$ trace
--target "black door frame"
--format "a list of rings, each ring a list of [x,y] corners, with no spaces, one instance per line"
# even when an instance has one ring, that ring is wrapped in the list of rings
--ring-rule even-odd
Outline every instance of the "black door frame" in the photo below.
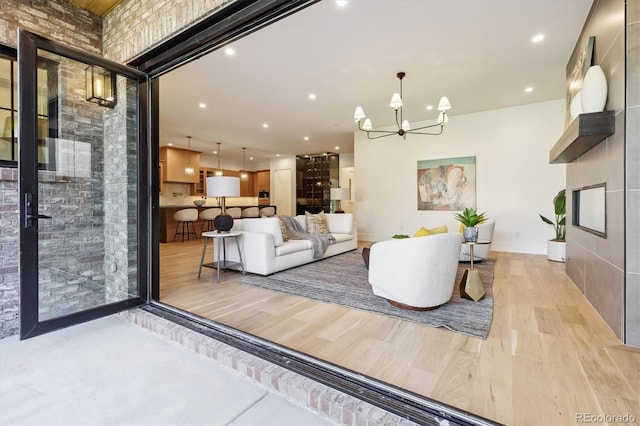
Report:
[[[18,64],[19,120],[19,164],[20,180],[19,184],[20,224],[20,338],[24,339],[115,313],[136,306],[148,303],[149,261],[148,251],[149,221],[148,157],[149,147],[148,139],[149,93],[148,75],[138,70],[62,44],[23,29],[18,29]],[[38,214],[38,205],[37,121],[36,117],[37,91],[37,56],[38,48],[82,62],[96,65],[138,81],[139,85],[138,97],[138,220],[140,232],[138,232],[138,297],[105,305],[44,321],[39,321],[38,280],[38,232],[37,219],[30,219],[27,213]],[[31,198],[31,205],[27,208],[25,198],[29,194]]]

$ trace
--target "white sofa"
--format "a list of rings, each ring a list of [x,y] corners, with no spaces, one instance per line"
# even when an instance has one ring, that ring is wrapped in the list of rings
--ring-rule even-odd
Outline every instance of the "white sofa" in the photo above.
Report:
[[[307,240],[291,240],[284,242],[278,217],[268,217],[266,218],[252,218],[235,220],[233,229],[242,233],[240,240],[240,247],[246,272],[264,275],[268,275],[279,271],[315,261],[311,242]],[[346,252],[357,248],[357,227],[352,214],[347,213],[343,214],[325,214],[329,232],[334,236],[335,242],[329,245],[323,257],[324,258]],[[232,244],[227,247],[227,259],[233,261],[239,261],[236,245]],[[304,215],[297,215],[296,219],[306,230],[306,219]],[[233,268],[240,270],[239,266]]]
[[[369,262],[369,282],[372,286],[373,293],[388,300],[394,306],[406,309],[419,310],[433,309],[449,301],[452,297],[458,265],[462,238],[461,234],[452,232],[420,237],[401,239],[392,239],[375,243],[371,247]]]

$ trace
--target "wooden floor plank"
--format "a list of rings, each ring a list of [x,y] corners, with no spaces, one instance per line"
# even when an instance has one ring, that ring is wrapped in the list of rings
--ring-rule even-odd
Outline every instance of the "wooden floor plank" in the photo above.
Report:
[[[201,280],[196,279],[203,243],[199,241],[161,244],[161,301],[349,369],[505,424],[532,425],[576,424],[577,413],[617,415],[631,414],[640,420],[640,350],[624,346],[564,272],[564,264],[549,261],[543,256],[512,253],[490,253],[496,260],[494,274],[494,313],[489,337],[483,340],[439,328],[433,328],[377,314],[239,284],[243,276],[236,272],[225,272],[220,283],[215,282],[215,270],[203,269]]]

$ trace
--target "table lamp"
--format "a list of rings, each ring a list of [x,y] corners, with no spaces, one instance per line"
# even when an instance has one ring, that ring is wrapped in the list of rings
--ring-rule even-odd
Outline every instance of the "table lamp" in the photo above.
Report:
[[[350,192],[348,188],[330,188],[330,196],[331,200],[335,200],[336,201],[334,213],[345,213],[341,208],[341,200],[346,200],[350,199]]]
[[[240,196],[240,180],[238,177],[228,176],[214,176],[206,178],[206,191],[208,197],[218,197],[220,200],[221,214],[214,219],[214,226],[220,233],[229,232],[233,226],[233,218],[229,215],[226,214],[226,208],[225,197],[236,197]]]

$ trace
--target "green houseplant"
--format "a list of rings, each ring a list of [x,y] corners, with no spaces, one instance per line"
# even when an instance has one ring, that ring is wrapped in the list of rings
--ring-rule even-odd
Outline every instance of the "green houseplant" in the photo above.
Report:
[[[465,241],[477,241],[478,230],[477,225],[483,222],[487,219],[486,212],[478,213],[475,208],[465,208],[461,213],[457,213],[453,216],[457,220],[463,225],[463,236]]]
[[[565,238],[566,234],[566,190],[562,188],[556,195],[553,200],[555,221],[553,221],[539,213],[539,215],[542,221],[553,226],[555,233],[555,238],[548,242],[548,258],[549,260],[565,262],[566,244]]]

